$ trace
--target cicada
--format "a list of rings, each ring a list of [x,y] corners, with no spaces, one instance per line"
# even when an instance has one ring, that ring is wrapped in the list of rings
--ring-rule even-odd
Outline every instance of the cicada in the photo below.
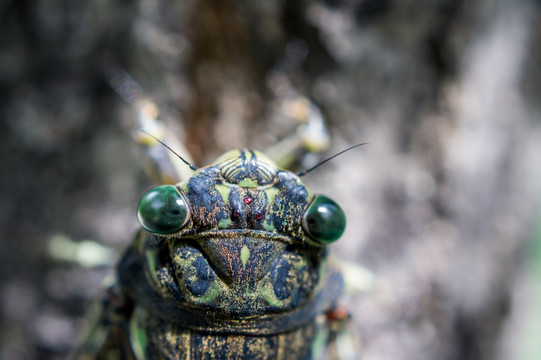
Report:
[[[191,171],[191,176],[179,183],[154,187],[143,195],[137,209],[137,216],[142,227],[118,263],[114,279],[109,283],[98,302],[81,342],[72,357],[79,359],[311,359],[327,340],[329,333],[324,314],[333,309],[343,289],[342,277],[335,262],[328,255],[328,245],[338,240],[345,230],[346,217],[340,206],[327,196],[312,193],[297,174],[279,168],[275,162],[261,152],[243,149],[226,152],[211,165],[199,168],[180,157]]]

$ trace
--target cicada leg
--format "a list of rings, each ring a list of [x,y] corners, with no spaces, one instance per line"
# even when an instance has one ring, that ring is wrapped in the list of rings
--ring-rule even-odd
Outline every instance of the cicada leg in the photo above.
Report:
[[[103,288],[99,297],[93,302],[85,319],[85,325],[77,342],[74,352],[70,355],[69,359],[74,360],[97,360],[101,359],[114,360],[119,359],[134,360],[135,358],[128,336],[129,319],[133,309],[133,303],[127,298],[123,294],[117,284],[116,280],[109,278]]]
[[[317,338],[313,345],[312,351],[314,360],[356,360],[360,358],[361,350],[361,338],[353,328],[351,318],[351,314],[346,306],[335,304],[335,306],[319,317],[319,329]]]
[[[372,293],[377,286],[375,277],[370,271],[354,263],[341,261],[340,269],[344,280],[345,292],[342,299],[340,300],[324,314],[320,315],[318,321],[319,327],[317,340],[314,344],[313,351],[314,360],[356,360],[361,358],[362,343],[362,339],[352,320],[351,311],[351,297],[363,293]]]
[[[319,107],[312,101],[298,92],[291,84],[288,78],[284,73],[277,72],[268,77],[269,87],[276,98],[275,111],[277,111],[277,116],[287,120],[293,125],[289,135],[280,140],[278,143],[265,150],[265,153],[275,161],[281,168],[291,169],[294,164],[298,164],[306,168],[312,166],[318,159],[313,154],[321,153],[329,148],[330,144],[330,136],[326,126],[324,117]]]
[[[182,143],[159,117],[159,110],[157,106],[144,92],[141,86],[125,71],[113,66],[108,66],[109,82],[113,88],[123,99],[134,107],[136,114],[133,125],[133,137],[135,141],[141,148],[146,172],[152,181],[156,184],[174,184],[191,176],[193,171],[179,160],[175,152],[188,162],[193,163],[191,156]],[[164,146],[160,142],[166,144],[170,149]],[[169,150],[174,148],[174,152]]]

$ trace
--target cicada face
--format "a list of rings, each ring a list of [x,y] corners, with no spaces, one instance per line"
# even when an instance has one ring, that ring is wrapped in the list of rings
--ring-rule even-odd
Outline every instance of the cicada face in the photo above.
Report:
[[[165,185],[152,189],[145,194],[138,207],[138,216],[142,226],[149,232],[142,235],[139,248],[144,262],[146,278],[156,292],[179,308],[191,311],[213,312],[221,317],[236,319],[280,313],[286,314],[300,308],[313,308],[312,312],[327,304],[329,299],[323,301],[317,296],[325,277],[325,245],[338,239],[345,229],[345,216],[341,208],[333,201],[325,196],[312,194],[295,174],[280,169],[269,159],[259,152],[247,150],[234,150],[223,155],[213,165],[198,169],[187,181],[174,185]]]

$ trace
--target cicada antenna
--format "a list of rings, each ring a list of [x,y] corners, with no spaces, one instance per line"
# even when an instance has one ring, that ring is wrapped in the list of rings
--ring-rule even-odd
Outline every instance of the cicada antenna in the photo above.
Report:
[[[189,162],[176,152],[170,147],[155,136],[143,129],[137,129],[140,131],[148,135],[165,147],[175,155],[183,162],[187,165],[188,165],[190,169],[194,171],[198,170],[197,166]]]
[[[308,169],[301,171],[296,174],[299,178],[314,170],[327,162],[344,153],[360,146],[368,144],[367,142],[365,143],[360,143],[352,146],[335,154],[328,158],[322,161]]]

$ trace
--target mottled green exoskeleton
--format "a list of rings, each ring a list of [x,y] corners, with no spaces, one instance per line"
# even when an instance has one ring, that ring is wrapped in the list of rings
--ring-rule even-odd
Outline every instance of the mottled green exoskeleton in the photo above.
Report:
[[[197,169],[189,179],[176,185],[163,185],[152,189],[144,195],[138,207],[138,217],[143,229],[119,262],[117,280],[103,300],[102,321],[110,326],[102,332],[96,358],[151,359],[309,359],[317,332],[316,317],[332,307],[342,290],[342,277],[331,262],[326,261],[326,245],[338,239],[345,229],[345,215],[337,204],[325,196],[312,194],[295,174],[280,169],[269,159],[258,151],[234,150],[223,155],[213,165]]]
[[[343,288],[342,277],[334,263],[327,258],[327,245],[337,240],[343,233],[346,221],[344,212],[332,199],[310,192],[296,174],[279,168],[274,162],[260,152],[248,150],[234,150],[223,154],[213,165],[198,168],[181,158],[192,171],[175,185],[162,185],[149,190],[142,198],[138,206],[137,214],[142,227],[133,243],[120,259],[115,276],[97,303],[78,347],[72,357],[76,359],[310,359],[321,354],[321,350],[333,332],[320,321],[332,309]],[[167,170],[173,168],[158,151],[168,150],[159,144],[161,140],[138,134],[137,141],[146,148],[158,178],[167,181]],[[138,120],[142,128],[151,130],[163,140],[168,133],[157,119],[157,114],[141,101],[131,101],[140,109]],[[306,122],[308,134],[324,130],[321,118],[313,117]],[[133,89],[133,80],[123,74],[120,81],[128,81]]]

